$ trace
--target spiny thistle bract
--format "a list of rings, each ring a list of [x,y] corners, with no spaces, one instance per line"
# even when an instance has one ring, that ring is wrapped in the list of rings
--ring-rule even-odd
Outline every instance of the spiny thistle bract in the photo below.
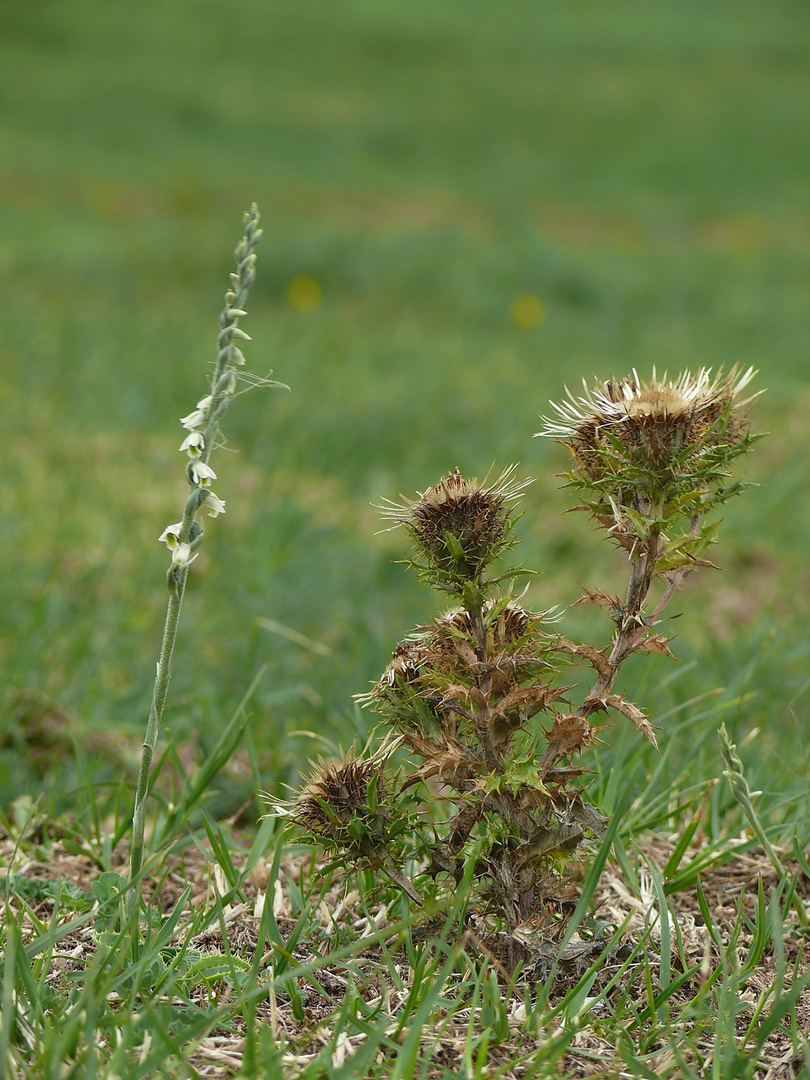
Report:
[[[563,934],[572,894],[570,861],[590,840],[604,835],[605,817],[584,799],[586,770],[575,756],[597,742],[593,713],[619,712],[656,746],[655,730],[643,710],[613,689],[622,662],[634,652],[657,652],[671,657],[668,638],[657,629],[665,606],[711,537],[705,514],[742,488],[728,479],[729,465],[753,443],[738,395],[754,373],[712,377],[706,370],[671,381],[612,380],[556,408],[560,420],[546,422],[544,433],[568,445],[575,460],[568,479],[585,494],[587,508],[629,552],[629,582],[624,599],[594,588],[582,599],[608,608],[612,639],[602,647],[568,640],[556,630],[553,612],[532,612],[513,591],[508,573],[492,573],[493,563],[514,545],[515,502],[528,482],[516,482],[512,466],[492,485],[465,479],[457,468],[415,499],[383,506],[384,517],[407,530],[416,552],[411,564],[422,580],[455,598],[457,606],[410,633],[396,647],[389,665],[360,703],[378,713],[411,756],[396,781],[374,771],[376,800],[384,789],[388,817],[379,818],[359,794],[355,830],[381,867],[413,897],[415,887],[402,876],[405,828],[413,830],[408,855],[424,891],[441,896],[469,879],[475,892],[471,909],[496,915],[507,936],[509,961],[536,960]],[[312,836],[351,855],[360,843],[342,820],[346,763],[322,769],[301,794],[292,817]],[[592,683],[578,691],[579,705],[570,701],[569,665],[583,661],[592,667]],[[666,580],[665,592],[651,612],[644,607],[656,576]]]

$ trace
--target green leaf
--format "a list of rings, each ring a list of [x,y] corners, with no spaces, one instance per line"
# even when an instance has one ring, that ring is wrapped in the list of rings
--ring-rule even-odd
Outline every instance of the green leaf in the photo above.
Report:
[[[504,773],[499,775],[492,774],[485,778],[485,789],[492,792],[508,790],[513,794],[517,794],[527,787],[536,790],[547,796],[551,796],[539,774],[536,755],[517,757],[506,764]]]

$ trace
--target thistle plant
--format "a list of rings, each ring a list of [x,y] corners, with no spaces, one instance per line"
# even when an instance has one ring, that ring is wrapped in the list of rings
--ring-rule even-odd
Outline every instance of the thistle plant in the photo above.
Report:
[[[402,884],[402,829],[387,861],[384,821],[410,821],[413,831],[409,855],[421,890],[431,894],[454,888],[464,878],[473,880],[479,913],[495,914],[508,934],[510,960],[529,959],[565,931],[567,906],[574,895],[570,875],[572,860],[589,841],[603,835],[607,819],[586,800],[586,771],[575,755],[597,742],[593,714],[613,710],[628,718],[655,746],[656,734],[644,710],[613,690],[620,665],[635,651],[670,653],[668,638],[657,629],[665,607],[689,571],[712,564],[705,556],[716,526],[712,514],[742,487],[729,479],[729,466],[753,443],[739,396],[754,372],[715,377],[703,369],[694,377],[611,380],[554,408],[558,418],[546,421],[541,434],[563,442],[574,459],[567,477],[588,512],[629,558],[629,582],[624,599],[596,590],[578,600],[606,606],[613,626],[607,646],[571,642],[557,631],[553,612],[527,609],[515,584],[527,570],[498,563],[515,546],[516,505],[529,481],[518,481],[512,466],[492,483],[464,478],[458,468],[413,500],[387,503],[380,509],[393,528],[403,528],[414,546],[410,565],[421,580],[448,598],[454,606],[404,637],[382,676],[360,702],[379,714],[410,758],[396,780],[383,776],[383,757],[374,759],[374,808],[363,797],[349,816],[356,835],[372,830],[376,865]],[[336,777],[372,768],[351,757],[336,765],[321,763],[302,794],[283,809],[308,837],[349,865],[357,852],[357,839],[346,839],[346,800],[336,795]],[[595,672],[592,684],[578,691],[579,705],[570,704],[570,665],[584,660]],[[650,610],[648,598],[654,582],[661,582],[660,596]],[[419,792],[419,813],[413,813],[414,792]]]
[[[634,705],[611,693],[620,666],[631,653],[647,650],[670,654],[669,639],[655,629],[669,601],[688,575],[700,566],[717,568],[705,557],[718,525],[715,511],[744,488],[743,482],[731,480],[730,469],[737,458],[749,451],[757,437],[750,433],[744,408],[754,399],[736,400],[756,373],[750,368],[742,375],[735,369],[715,377],[705,367],[695,376],[685,373],[672,382],[654,376],[646,385],[634,374],[620,381],[612,379],[576,398],[552,406],[558,418],[547,419],[539,435],[556,439],[569,448],[573,465],[564,475],[581,499],[580,507],[590,514],[618,547],[626,551],[631,568],[625,599],[596,590],[587,592],[577,603],[594,603],[608,608],[615,627],[610,647],[600,650],[569,646],[593,665],[598,676],[577,710],[555,721],[541,766],[548,767],[561,756],[594,742],[589,716],[610,706],[625,714],[655,744],[655,735],[645,715]],[[646,602],[655,581],[663,582],[663,589],[651,611]]]
[[[166,527],[159,539],[169,549],[171,561],[167,574],[168,604],[152,700],[144,739],[135,797],[130,858],[130,877],[135,878],[140,871],[143,859],[146,806],[151,765],[171,676],[172,657],[177,635],[181,608],[190,566],[196,558],[205,531],[198,517],[204,513],[213,518],[225,513],[225,502],[214,493],[210,484],[218,477],[208,461],[217,444],[221,420],[236,392],[241,369],[246,362],[239,343],[251,340],[238,321],[247,314],[245,307],[249,291],[255,279],[256,248],[262,236],[256,204],[244,216],[244,233],[235,250],[236,271],[230,274],[231,284],[225,295],[225,305],[219,317],[218,352],[210,380],[209,391],[180,422],[186,434],[179,448],[187,457],[185,472],[189,490],[181,520]],[[241,375],[251,385],[282,386],[271,380]]]

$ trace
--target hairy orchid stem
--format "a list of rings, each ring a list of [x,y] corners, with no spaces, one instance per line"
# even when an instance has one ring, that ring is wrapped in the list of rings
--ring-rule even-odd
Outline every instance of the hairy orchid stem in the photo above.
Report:
[[[245,232],[235,251],[237,270],[231,276],[231,286],[225,296],[225,306],[219,317],[218,353],[210,381],[210,391],[181,422],[188,434],[179,449],[188,455],[186,474],[190,489],[181,521],[168,527],[160,538],[173,554],[167,575],[168,603],[152,699],[144,738],[134,801],[130,855],[130,880],[137,878],[143,866],[146,811],[151,769],[171,676],[172,657],[177,637],[181,609],[190,565],[195,557],[204,533],[196,515],[205,508],[213,518],[225,512],[225,503],[212,492],[209,485],[216,475],[208,463],[218,435],[220,419],[227,408],[236,386],[236,369],[246,361],[236,342],[251,339],[238,325],[239,318],[245,315],[244,305],[255,276],[255,248],[261,238],[258,209],[254,205],[244,218]],[[128,892],[128,911],[139,901],[140,885]],[[278,385],[263,379],[259,385]]]
[[[176,590],[169,598],[157,673],[143,745],[137,783],[133,815],[133,830],[130,857],[130,877],[134,879],[140,871],[143,859],[146,802],[152,760],[157,741],[160,723],[171,677],[171,662],[178,629],[180,613],[188,571],[185,567],[179,576]],[[133,893],[129,892],[129,896],[134,903]]]

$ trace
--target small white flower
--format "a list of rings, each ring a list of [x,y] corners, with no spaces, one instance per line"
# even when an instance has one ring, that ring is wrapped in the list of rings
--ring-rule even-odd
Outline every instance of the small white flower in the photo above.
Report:
[[[207,413],[200,409],[196,409],[191,413],[180,419],[182,426],[188,430],[193,431],[203,425],[207,420]]]
[[[246,359],[241,350],[237,346],[233,345],[231,346],[230,361],[233,363],[240,366],[246,364]]]
[[[205,488],[209,487],[211,481],[217,478],[215,471],[208,465],[199,461],[195,461],[191,466],[191,475],[194,482]]]
[[[196,559],[197,554],[192,555],[190,544],[186,543],[179,543],[174,549],[172,555],[172,564],[181,567],[187,567]]]
[[[179,451],[186,451],[189,457],[193,459],[199,457],[205,446],[205,442],[203,434],[198,431],[191,431],[179,448]]]
[[[192,431],[204,425],[208,419],[208,414],[212,400],[211,394],[200,399],[197,404],[196,409],[180,420],[183,427],[190,431]]]
[[[207,491],[205,500],[203,505],[208,509],[210,517],[215,517],[225,513],[225,502],[217,497],[213,491]]]
[[[159,538],[159,542],[166,542],[168,549],[175,549],[179,544],[179,536],[182,526],[182,522],[178,522],[167,527],[163,532]]]

